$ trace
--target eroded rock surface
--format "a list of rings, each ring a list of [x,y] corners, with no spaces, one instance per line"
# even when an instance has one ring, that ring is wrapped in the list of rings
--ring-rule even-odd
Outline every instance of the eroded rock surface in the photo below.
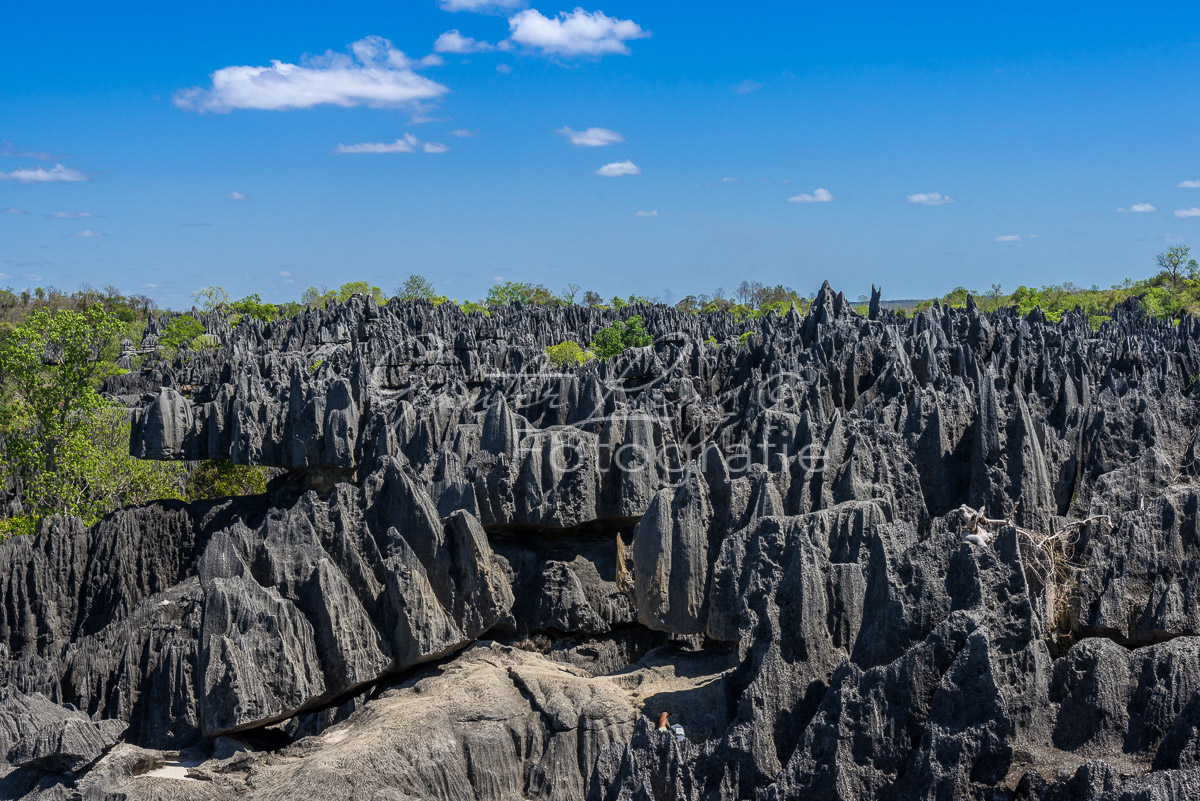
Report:
[[[903,319],[872,304],[865,318],[826,285],[810,309],[751,321],[665,309],[509,308],[465,316],[455,307],[353,300],[277,322],[204,320],[223,347],[111,378],[106,391],[135,408],[131,452],[146,459],[226,459],[285,470],[263,496],[189,505],[167,502],[117,512],[89,529],[73,519],[46,520],[38,534],[0,544],[0,796],[52,799],[584,799],[591,801],[725,801],[733,799],[1183,799],[1200,797],[1200,550],[1195,375],[1200,374],[1200,322],[1153,322],[1128,304],[1097,332],[1080,312],[1049,324],[1043,316],[938,307]],[[656,344],[559,373],[542,350],[565,340],[588,341],[616,316],[640,313]],[[664,710],[684,726],[684,738],[655,729]],[[964,504],[989,519],[975,530]]]

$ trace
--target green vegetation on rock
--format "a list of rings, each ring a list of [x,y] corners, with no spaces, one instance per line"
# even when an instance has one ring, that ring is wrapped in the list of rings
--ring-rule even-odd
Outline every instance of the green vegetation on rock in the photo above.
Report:
[[[581,365],[594,358],[595,354],[582,348],[577,342],[567,341],[546,348],[545,352],[551,364],[561,369]]]
[[[634,315],[623,322],[617,321],[597,332],[589,348],[597,357],[606,359],[619,354],[630,348],[647,346],[653,344],[653,337],[645,333],[642,317]]]

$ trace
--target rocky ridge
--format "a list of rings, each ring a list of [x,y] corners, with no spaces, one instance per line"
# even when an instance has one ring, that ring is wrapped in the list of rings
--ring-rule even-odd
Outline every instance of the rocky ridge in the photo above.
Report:
[[[864,318],[826,284],[810,309],[750,322],[667,309],[509,308],[467,316],[454,307],[354,299],[277,323],[205,321],[221,349],[111,378],[105,390],[135,409],[131,453],[150,459],[221,459],[282,469],[266,495],[189,505],[169,501],[116,512],[89,530],[73,519],[46,520],[38,534],[0,544],[0,797],[47,798],[581,799],[592,801],[841,798],[1181,799],[1200,796],[1200,561],[1194,382],[1200,371],[1200,321],[1156,322],[1127,305],[1097,332],[1077,313],[1061,321],[936,306],[907,320],[873,304]],[[567,338],[585,342],[613,318],[640,313],[656,344],[561,372],[542,353]],[[685,740],[653,730],[664,708],[679,716]]]

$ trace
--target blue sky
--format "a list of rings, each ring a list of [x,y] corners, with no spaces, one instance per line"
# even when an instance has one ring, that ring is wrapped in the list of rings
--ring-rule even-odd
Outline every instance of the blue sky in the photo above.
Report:
[[[1150,272],[1154,254],[1175,242],[1200,243],[1200,11],[1196,4],[1029,4],[591,3],[582,7],[510,0],[479,7],[478,0],[420,0],[385,4],[58,4],[53,19],[33,3],[6,7],[0,77],[0,285],[116,286],[183,307],[198,287],[218,282],[236,296],[255,291],[274,301],[297,296],[304,287],[367,279],[390,290],[416,271],[456,299],[477,299],[499,278],[674,299],[754,279],[812,293],[825,277],[853,297],[880,283],[888,297],[929,297],[963,284],[975,288],[1069,281],[1106,285]]]

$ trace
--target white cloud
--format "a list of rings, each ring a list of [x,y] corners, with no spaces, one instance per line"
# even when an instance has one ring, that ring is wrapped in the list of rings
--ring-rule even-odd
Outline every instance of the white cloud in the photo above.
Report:
[[[488,52],[495,49],[494,45],[485,41],[480,41],[470,37],[463,36],[458,29],[452,29],[440,35],[434,44],[434,52],[441,53],[466,54]]]
[[[72,238],[87,238],[100,237],[105,235],[91,230],[85,230],[78,233],[72,235]]]
[[[423,102],[436,100],[449,91],[446,87],[413,71],[414,67],[441,64],[441,57],[433,56],[414,61],[395,48],[389,40],[376,36],[369,36],[350,45],[353,56],[330,52],[318,57],[306,59],[302,65],[273,60],[270,66],[230,66],[213,72],[211,89],[197,87],[178,92],[174,99],[175,105],[186,110],[225,113],[235,109],[283,110],[307,108],[325,104],[347,107],[364,105],[377,108],[415,107]]]
[[[1119,213],[1149,213],[1157,211],[1156,207],[1148,203],[1137,203],[1130,206],[1128,209],[1124,208],[1119,208],[1115,211]]]
[[[817,188],[812,194],[802,193],[792,197],[788,198],[788,202],[795,203],[826,203],[831,202],[836,198],[827,189],[821,188]]]
[[[450,148],[444,144],[433,142],[426,142],[423,146],[424,152],[428,154],[440,154],[448,152]]]
[[[1040,238],[1040,235],[1036,234],[1027,234],[1023,235],[1017,234],[1012,234],[994,237],[992,241],[996,243],[1013,243]]]
[[[22,209],[14,207],[10,207],[2,210],[5,214],[26,214],[27,212]]]
[[[484,13],[497,12],[505,12],[526,6],[525,0],[441,0],[440,5],[443,10],[449,12],[467,11]]]
[[[280,277],[288,278],[292,277],[292,272],[285,270],[282,270],[278,273]]]
[[[721,179],[723,184],[729,184],[738,183],[740,180],[735,177],[726,177]]]
[[[555,18],[549,18],[532,9],[520,12],[509,19],[512,41],[545,54],[567,56],[585,55],[628,54],[629,50],[626,41],[651,36],[650,32],[643,30],[636,22],[608,17],[602,11],[586,12],[580,7],[569,13],[563,11]]]
[[[57,211],[48,216],[57,219],[71,219],[92,218],[96,216],[94,213],[88,211],[78,212]]]
[[[158,283],[143,283],[143,288],[153,289],[158,287]]]
[[[1177,210],[1173,213],[1175,217],[1180,218],[1200,217],[1200,208],[1196,207],[1189,208],[1191,209]]]
[[[16,169],[10,172],[0,172],[0,181],[13,180],[25,184],[60,182],[81,182],[89,180],[87,176],[75,169],[66,167],[61,164],[56,164],[50,171],[42,167]]]
[[[763,88],[763,83],[754,80],[748,79],[740,82],[734,86],[734,91],[739,94],[750,94]]]
[[[1186,180],[1178,183],[1178,188],[1200,188],[1200,180]]]
[[[944,195],[938,192],[930,193],[917,193],[907,195],[907,202],[911,204],[930,206],[938,206],[956,202],[956,198]]]
[[[496,66],[496,71],[501,74],[509,74],[514,70],[511,66],[507,64],[501,63]]]
[[[657,210],[645,211],[640,210],[635,213],[635,216],[640,217],[654,217],[658,216],[659,212]]]
[[[247,201],[251,198],[238,191],[234,191],[227,196],[227,199],[234,201]]]
[[[469,138],[475,136],[476,132],[466,129],[458,129],[449,132],[450,135],[461,138]]]
[[[24,151],[19,149],[14,145],[6,140],[0,140],[0,156],[19,158],[31,158],[39,160],[48,161],[55,160],[55,156],[51,153],[38,151]]]
[[[556,133],[567,137],[572,144],[578,147],[600,147],[625,142],[624,136],[616,132],[605,128],[594,127],[581,131],[577,131],[565,126],[556,130]]]
[[[362,143],[349,145],[339,144],[334,151],[340,154],[377,154],[400,153],[412,153],[419,144],[419,140],[413,134],[405,134],[405,136],[390,143]]]
[[[642,171],[631,161],[627,160],[622,162],[616,162],[605,165],[598,169],[596,174],[605,177],[616,177],[628,175],[638,175]]]

